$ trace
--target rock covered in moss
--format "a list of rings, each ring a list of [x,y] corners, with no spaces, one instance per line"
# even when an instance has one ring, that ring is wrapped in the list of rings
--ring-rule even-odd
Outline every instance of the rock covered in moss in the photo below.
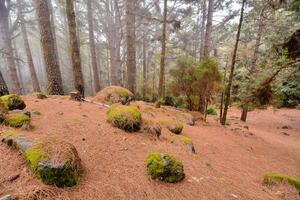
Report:
[[[38,100],[39,99],[44,99],[48,98],[47,95],[41,92],[39,92],[35,93],[35,94]]]
[[[36,142],[29,139],[20,133],[13,131],[5,131],[7,132],[1,133],[2,141],[8,145],[13,147],[19,150],[23,155],[31,168],[38,178],[42,180],[44,184],[51,185],[55,185],[58,187],[68,187],[76,185],[79,181],[82,175],[82,170],[81,161],[75,148],[72,144],[52,138],[48,138],[47,141]]]
[[[10,94],[10,95],[1,96],[0,98],[2,102],[6,109],[11,110],[20,109],[18,110],[23,110],[26,106],[24,102],[20,96],[14,94]]]
[[[13,113],[5,115],[3,123],[4,123],[4,125],[16,128],[19,128],[23,126],[24,125],[29,125],[30,123],[30,117],[28,115],[21,113]]]
[[[161,128],[160,124],[152,120],[148,119],[144,120],[143,119],[142,126],[142,131],[149,133],[157,137],[159,137],[161,134]]]
[[[149,154],[146,159],[146,164],[148,173],[151,177],[153,179],[171,183],[175,183],[180,181],[184,179],[185,175],[182,163],[174,158],[174,157],[170,155],[157,152],[156,152]]]
[[[126,131],[131,132],[138,131],[140,128],[142,122],[141,113],[137,107],[136,106],[132,106],[115,104],[110,107],[107,113],[107,118],[108,122],[117,127]]]
[[[118,86],[109,86],[98,92],[94,98],[95,101],[98,101],[109,104],[120,103],[124,104],[123,105],[131,103],[129,102],[133,100],[134,100],[134,96],[132,92],[131,93],[128,89]]]
[[[293,177],[291,177],[287,175],[277,173],[273,173],[272,172],[264,174],[263,179],[263,184],[267,185],[271,185],[279,183],[286,181],[291,185],[295,187],[300,193],[300,180],[297,179]]]
[[[193,126],[195,125],[195,121],[196,121],[194,117],[192,117],[194,116],[188,113],[179,113],[176,115],[176,119],[182,122],[187,124],[188,125]]]
[[[178,135],[178,136],[185,145],[187,145],[188,148],[191,153],[196,154],[196,151],[192,141],[189,137],[181,135]]]
[[[160,123],[168,128],[168,130],[175,134],[180,134],[182,132],[183,128],[183,124],[176,120],[170,120],[168,121],[164,120],[160,120]]]

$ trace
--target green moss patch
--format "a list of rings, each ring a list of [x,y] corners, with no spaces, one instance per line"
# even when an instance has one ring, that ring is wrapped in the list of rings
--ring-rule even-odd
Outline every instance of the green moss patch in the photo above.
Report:
[[[28,115],[23,114],[19,113],[14,113],[16,114],[9,114],[5,116],[4,120],[4,124],[7,126],[13,127],[15,128],[19,128],[26,124],[29,124],[30,123],[30,119]]]
[[[132,92],[125,88],[117,86],[110,86],[105,88],[96,94],[98,95],[95,96],[95,100],[103,102],[110,104],[118,103],[127,104],[131,101],[134,100],[134,96]]]
[[[272,173],[268,173],[264,174],[263,179],[263,184],[270,185],[277,184],[286,181],[291,185],[295,187],[296,189],[300,191],[300,181],[297,179],[296,178],[285,175],[284,174],[274,173],[270,172]]]
[[[0,97],[1,100],[6,109],[11,110],[20,109],[18,110],[23,110],[26,106],[24,102],[20,96],[13,94],[9,95],[7,95]]]
[[[107,118],[108,122],[114,125],[114,126],[129,132],[133,132],[139,130],[142,122],[141,113],[138,108],[134,106],[120,105],[114,105],[112,106],[111,106],[107,113]]]
[[[154,153],[149,154],[146,159],[146,164],[148,173],[151,177],[153,179],[171,183],[175,183],[180,181],[184,179],[185,176],[183,166],[181,162],[177,160],[172,156],[167,154],[163,154],[158,152],[154,152]]]
[[[43,161],[45,158],[47,154],[42,148],[42,144],[36,144],[24,152],[24,155],[29,164],[32,169],[36,172],[36,171],[38,167],[38,163]]]
[[[209,105],[206,111],[207,114],[210,115],[217,115],[216,108],[214,105],[210,105],[210,107]]]
[[[169,131],[170,131],[175,134],[180,134],[182,132],[183,128],[183,124],[175,120],[173,121],[169,121],[162,120],[158,121],[161,122],[159,123],[167,127]]]
[[[178,136],[182,141],[185,145],[191,144],[192,142],[192,140],[188,137],[182,135],[178,135]]]

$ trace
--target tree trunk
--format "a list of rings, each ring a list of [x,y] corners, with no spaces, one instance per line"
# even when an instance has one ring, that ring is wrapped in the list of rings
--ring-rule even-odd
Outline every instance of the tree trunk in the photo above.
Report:
[[[28,65],[32,82],[33,90],[35,92],[39,92],[41,91],[40,88],[37,76],[34,65],[32,57],[32,55],[29,43],[28,38],[26,27],[24,20],[24,16],[22,14],[22,9],[21,0],[18,0],[18,11],[20,14],[20,21],[21,29],[24,45],[27,58]]]
[[[219,117],[221,121],[223,114],[224,95],[224,91],[223,89],[221,96],[220,111],[220,115]],[[225,70],[224,68],[223,82],[225,86],[226,83],[226,76],[227,70],[228,60],[228,56],[226,59]]]
[[[122,32],[121,27],[121,18],[119,9],[118,0],[114,0],[114,5],[115,19],[114,26],[115,32],[114,30],[115,46],[115,51],[116,55],[114,56],[115,60],[115,66],[114,66],[116,69],[115,81],[114,85],[118,85],[120,86],[124,85],[122,84],[125,80],[122,81],[123,77],[122,77],[121,58],[121,36]]]
[[[206,31],[205,35],[203,55],[204,57],[209,56],[209,55],[211,48],[211,42],[212,26],[213,17],[214,7],[214,0],[209,0],[208,7],[207,21],[206,26]]]
[[[166,38],[167,20],[167,0],[164,0],[164,5],[163,22],[162,38],[161,41],[162,45],[161,54],[160,69],[159,80],[158,97],[158,101],[162,100],[163,96],[163,87],[164,81],[165,69],[165,65],[166,47]]]
[[[43,52],[44,61],[46,70],[47,78],[47,89],[49,94],[52,95],[62,95],[64,94],[63,90],[61,73],[60,70],[58,60],[55,54],[54,38],[53,35],[51,27],[50,16],[48,5],[48,2],[43,0],[36,0],[36,7],[39,26],[40,32],[41,41],[41,45]]]
[[[100,82],[98,70],[96,54],[95,43],[94,32],[94,28],[92,12],[92,0],[87,0],[88,21],[89,32],[89,36],[90,50],[92,60],[93,78],[94,88],[95,92],[98,92],[100,89]]]
[[[136,85],[136,45],[135,24],[135,13],[132,12],[135,12],[136,1],[134,0],[126,0],[126,34],[127,54],[127,63],[126,61],[127,69],[127,75],[126,86],[131,92],[135,93]]]
[[[6,95],[10,93],[9,92],[6,84],[3,78],[1,71],[0,72],[0,96]]]
[[[254,50],[251,62],[251,66],[249,74],[250,79],[252,75],[256,70],[256,65],[259,55],[259,47],[261,42],[262,34],[264,26],[263,20],[264,20],[263,14],[264,12],[264,8],[263,8],[260,13],[260,15],[258,27],[256,39]],[[248,103],[245,103],[242,107],[241,121],[242,121],[246,122],[247,118],[247,115],[249,107]],[[249,89],[249,85],[248,84],[247,88]]]
[[[5,3],[7,1],[1,0],[0,3],[0,49],[4,52],[4,56],[6,59],[9,71],[9,74],[12,82],[12,86],[13,86],[12,90],[14,93],[21,94],[21,88],[17,73],[16,65],[15,60],[13,53],[12,42],[10,36],[11,38],[11,34],[9,31],[9,11]]]
[[[204,56],[204,51],[205,35],[205,29],[206,19],[207,13],[206,0],[203,0],[202,9],[202,15],[201,28],[200,39],[201,37],[200,41],[201,39],[200,48],[200,60],[202,60]]]
[[[240,36],[241,29],[242,25],[244,12],[244,8],[246,0],[243,0],[241,10],[240,18],[237,32],[235,45],[234,48],[232,56],[231,66],[230,69],[230,73],[228,83],[225,90],[225,103],[223,115],[221,122],[222,125],[225,125],[226,123],[227,114],[230,101],[231,86],[232,84],[233,77],[236,60],[237,53]]]
[[[79,92],[82,98],[84,98],[84,84],[83,75],[81,67],[81,64],[80,51],[77,38],[76,27],[76,23],[74,7],[74,0],[66,0],[66,11],[68,22],[69,35],[69,39],[71,51],[71,57],[72,65],[74,80],[74,85],[75,89]]]
[[[146,39],[144,39],[143,42],[143,88],[142,90],[143,98],[144,102],[146,100],[147,80],[147,60],[146,45]]]

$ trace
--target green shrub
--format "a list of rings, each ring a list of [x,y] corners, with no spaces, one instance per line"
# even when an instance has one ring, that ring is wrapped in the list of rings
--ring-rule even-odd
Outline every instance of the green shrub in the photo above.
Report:
[[[217,115],[217,113],[215,109],[215,106],[211,105],[209,106],[208,107],[206,113],[209,115]]]
[[[167,154],[163,154],[158,152],[154,152],[154,153],[149,154],[146,159],[146,164],[148,173],[151,177],[153,179],[171,183],[175,183],[180,181],[184,179],[185,176],[183,166],[181,162],[177,160],[172,156]]]
[[[141,113],[138,108],[134,106],[120,105],[112,105],[108,111],[107,114],[108,118],[108,122],[119,128],[129,132],[133,132],[139,130],[141,125],[142,120],[141,117]]]
[[[26,106],[24,102],[20,96],[13,94],[9,95],[7,95],[0,97],[1,100],[6,109],[11,110],[20,109],[18,110],[23,110]]]
[[[7,127],[8,126],[16,128],[22,127],[23,125],[27,123],[28,124],[30,123],[30,119],[28,115],[23,114],[19,113],[14,113],[16,114],[9,114],[5,116],[4,123]]]
[[[263,177],[263,183],[267,185],[270,185],[283,182],[283,181],[287,181],[289,184],[293,186],[300,191],[300,181],[298,179],[291,177],[288,176],[283,174],[275,173],[265,173]]]
[[[164,105],[169,106],[174,106],[175,105],[174,100],[175,99],[171,96],[166,96],[164,99]]]

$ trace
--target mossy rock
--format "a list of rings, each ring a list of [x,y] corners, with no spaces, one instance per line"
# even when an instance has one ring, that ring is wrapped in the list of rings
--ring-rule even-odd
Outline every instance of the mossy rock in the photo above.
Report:
[[[20,133],[15,131],[7,131],[2,133],[1,134],[1,141],[14,148],[18,150],[22,153],[30,167],[39,179],[44,183],[48,185],[54,185],[58,187],[70,187],[76,185],[79,181],[81,177],[83,172],[80,159],[77,152],[75,148],[72,144],[66,142],[51,138],[47,138],[47,141],[36,142],[29,139]]]
[[[161,128],[160,124],[152,120],[148,119],[143,119],[142,125],[142,129],[143,131],[151,134],[157,137],[159,137],[161,134]]]
[[[277,184],[285,181],[289,183],[289,184],[293,186],[298,190],[300,191],[300,180],[296,179],[296,178],[285,175],[284,174],[274,173],[270,172],[272,173],[268,173],[264,174],[263,179],[263,184],[270,185]]]
[[[12,113],[14,114],[9,114],[5,116],[4,120],[4,124],[7,126],[13,127],[15,128],[19,128],[23,126],[24,125],[29,125],[30,123],[30,117],[28,115],[20,113]]]
[[[189,137],[181,135],[178,135],[179,139],[183,142],[183,144],[187,145],[188,148],[191,153],[196,154],[196,151],[192,141]]]
[[[196,121],[193,116],[194,115],[192,115],[188,113],[179,113],[176,115],[176,119],[188,125],[193,126],[195,125],[195,121]]]
[[[108,122],[117,127],[126,131],[131,132],[138,131],[140,128],[142,122],[141,113],[138,108],[134,106],[120,105],[115,104],[110,107],[107,113],[107,118]]]
[[[116,86],[109,86],[98,92],[94,98],[95,101],[98,101],[103,102],[109,104],[122,103],[123,105],[131,103],[129,102],[133,100],[134,100],[134,94],[127,89],[122,87]]]
[[[39,99],[47,99],[48,98],[47,95],[41,92],[39,92],[35,93],[35,94],[38,100]]]
[[[169,131],[170,131],[175,134],[181,134],[181,133],[183,129],[183,124],[178,121],[175,120],[171,121],[160,120],[160,124],[161,124],[167,127]]]
[[[13,94],[9,95],[1,96],[0,98],[5,108],[9,110],[16,110],[14,109],[23,110],[26,106],[26,105],[20,96]]]
[[[170,155],[157,152],[156,152],[149,154],[146,159],[146,164],[148,173],[151,177],[153,179],[171,183],[175,183],[180,181],[184,179],[185,176],[183,166],[181,162],[177,160],[172,156]]]

